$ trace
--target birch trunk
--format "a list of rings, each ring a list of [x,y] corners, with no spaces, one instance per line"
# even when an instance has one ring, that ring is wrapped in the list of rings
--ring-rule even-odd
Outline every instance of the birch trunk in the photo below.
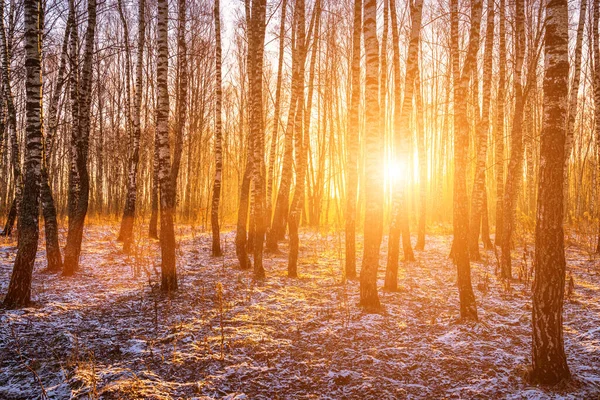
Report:
[[[267,239],[267,249],[270,251],[278,251],[278,241],[282,240],[285,236],[285,232],[288,221],[290,204],[289,203],[290,191],[293,174],[293,164],[294,152],[293,148],[296,123],[296,118],[302,118],[302,114],[298,116],[299,110],[302,106],[303,98],[300,92],[304,86],[304,77],[306,52],[297,42],[299,41],[297,37],[298,30],[294,29],[293,41],[294,45],[292,57],[292,92],[290,98],[290,107],[285,134],[285,144],[281,177],[272,223]],[[294,15],[294,25],[298,26],[298,16]]]
[[[72,130],[71,157],[71,176],[69,214],[69,226],[65,250],[64,267],[63,273],[68,276],[72,275],[79,269],[79,260],[83,235],[84,224],[88,208],[89,192],[89,177],[87,167],[90,126],[90,115],[92,79],[92,67],[96,25],[96,0],[88,0],[88,24],[86,30],[85,45],[82,70],[80,79],[75,75],[71,82],[72,86],[77,86],[72,92],[72,101],[73,105],[72,110],[74,117],[78,122],[73,124]],[[73,29],[73,35],[71,35],[72,63],[75,64],[77,41],[76,29]],[[78,69],[77,64],[72,66],[72,71]],[[77,96],[73,101],[73,95]]]
[[[57,78],[57,82],[53,92],[49,107],[48,118],[48,130],[45,139],[45,151],[41,174],[41,192],[40,196],[45,227],[46,247],[48,271],[55,272],[61,271],[63,266],[61,253],[58,236],[58,225],[56,208],[50,183],[50,178],[48,170],[51,163],[51,159],[58,127],[58,105],[65,81],[66,66],[68,61],[68,50],[69,40],[74,21],[74,17],[70,9],[65,29],[61,50],[60,63]]]
[[[454,106],[454,127],[454,138],[456,142],[458,128],[457,117],[457,105],[460,100],[458,94],[458,87],[460,84],[460,66],[459,31],[458,4],[458,0],[450,0],[450,56],[452,75],[453,94]],[[451,247],[449,258],[454,259],[454,254],[456,242],[456,236],[454,236]],[[453,228],[456,229],[454,222],[455,218],[453,214]],[[453,195],[455,195],[455,185]]]
[[[421,80],[418,71],[417,73],[415,83],[416,98],[417,118],[417,141],[418,151],[419,173],[419,204],[418,227],[418,237],[415,249],[423,251],[425,247],[427,204],[427,196],[428,172],[425,130],[425,124],[423,104],[421,84]]]
[[[289,221],[290,243],[290,247],[288,269],[288,276],[293,277],[297,277],[297,263],[299,248],[299,238],[298,233],[301,215],[304,208],[305,198],[305,188],[307,168],[308,163],[307,158],[310,121],[310,108],[312,93],[312,85],[309,89],[307,110],[303,111],[304,101],[304,91],[300,89],[300,94],[301,104],[297,114],[298,117],[295,131],[296,135],[296,185],[292,202]],[[306,54],[307,48],[307,41],[305,32],[305,5],[304,0],[297,0],[296,4],[298,16],[298,40],[303,54]],[[317,53],[318,42],[318,38],[320,27],[320,0],[316,0],[313,17],[314,24],[314,30],[313,49],[311,57],[311,78],[314,77],[314,71]]]
[[[277,71],[275,101],[274,105],[273,128],[269,157],[268,176],[266,192],[267,194],[267,209],[266,214],[269,222],[271,221],[272,215],[272,208],[273,186],[275,166],[275,162],[280,122],[281,96],[281,92],[283,76],[283,61],[285,56],[284,52],[285,48],[285,23],[287,8],[287,0],[283,0],[280,19],[279,40],[278,73]]]
[[[12,170],[15,189],[14,212],[12,206],[4,229],[0,236],[10,236],[17,216],[19,211],[22,194],[21,164],[19,146],[17,135],[17,120],[11,81],[11,68],[10,70],[11,51],[7,38],[4,20],[4,0],[0,4],[0,45],[2,56],[2,81],[7,109],[7,122],[8,134],[11,144],[10,150]]]
[[[123,214],[119,238],[124,244],[124,251],[129,252],[133,239],[133,232],[137,194],[137,178],[140,154],[141,122],[141,108],[143,75],[143,60],[145,41],[145,0],[140,0],[139,4],[138,23],[138,50],[136,66],[136,85],[134,94],[133,115],[132,123],[133,127],[132,147],[132,152],[129,160],[127,182],[127,190],[125,208]]]
[[[393,38],[394,54],[394,79],[395,85],[394,96],[395,100],[394,115],[394,159],[395,167],[403,173],[410,169],[409,154],[411,133],[410,128],[410,117],[412,113],[415,81],[418,73],[418,60],[423,0],[417,0],[411,8],[411,30],[404,83],[404,99],[401,103],[401,91],[399,67],[400,57],[396,38]],[[388,254],[384,287],[388,290],[397,290],[398,263],[399,257],[399,242],[402,235],[403,241],[404,256],[406,261],[413,261],[414,257],[410,243],[410,236],[408,232],[408,215],[406,204],[406,184],[407,176],[399,176],[393,184],[393,194],[392,217],[388,242]],[[394,31],[395,4],[394,4],[392,19],[392,26]]]
[[[254,202],[255,223],[254,244],[253,248],[254,274],[254,279],[265,279],[265,272],[262,261],[265,235],[267,223],[266,216],[266,186],[264,153],[265,155],[265,138],[263,114],[263,68],[264,44],[266,25],[266,0],[252,0],[251,19],[253,27],[251,41],[253,43],[250,55],[249,65],[250,89],[250,130],[253,143],[253,161],[252,194]]]
[[[366,98],[365,165],[365,219],[364,234],[364,251],[360,276],[360,305],[368,309],[380,309],[380,302],[377,287],[377,276],[379,264],[379,257],[383,231],[383,146],[380,125],[380,110],[378,90],[379,58],[379,49],[377,35],[377,0],[365,0],[363,9],[364,15],[364,46],[366,58],[366,70],[365,93]]]
[[[568,6],[566,0],[548,0],[546,4],[546,27],[544,53],[545,64],[543,116],[540,157],[539,190],[537,206],[537,218],[535,238],[535,275],[533,291],[532,328],[532,367],[530,379],[534,382],[544,384],[555,384],[570,377],[564,349],[563,326],[563,308],[565,281],[565,262],[563,220],[563,188],[564,180],[566,123],[568,112],[568,80],[569,70],[568,47]],[[597,21],[598,2],[594,1],[595,20]]]
[[[160,216],[161,275],[161,290],[167,292],[177,290],[178,286],[176,268],[174,221],[174,205],[172,183],[171,159],[169,137],[169,103],[168,80],[168,0],[158,0],[157,39],[158,50],[157,61],[157,99],[156,122],[156,150],[158,154],[158,172]]]
[[[481,114],[481,118],[476,126],[477,138],[476,163],[474,181],[471,202],[471,209],[469,251],[471,260],[480,260],[479,247],[479,236],[482,219],[484,196],[486,189],[485,175],[486,167],[489,124],[489,117],[492,75],[494,22],[495,15],[494,10],[494,0],[488,0],[487,10],[488,8],[487,19],[486,34],[483,65],[483,98]],[[476,70],[473,74],[477,74]]]
[[[250,198],[249,197],[252,175],[252,138],[248,135],[248,154],[240,189],[240,196],[237,220],[237,225],[235,241],[236,253],[240,267],[243,270],[250,269],[252,265],[248,255],[247,242],[247,225],[249,205]]]
[[[218,256],[222,255],[220,240],[219,213],[219,205],[221,193],[221,186],[223,161],[222,156],[222,59],[220,17],[220,4],[219,0],[214,0],[214,7],[215,37],[216,45],[215,52],[216,86],[215,119],[215,174],[213,186],[211,213],[212,241],[212,256]]]
[[[18,249],[7,294],[2,305],[7,308],[15,308],[29,305],[31,298],[31,283],[33,270],[38,243],[39,231],[38,223],[40,186],[43,155],[42,112],[41,45],[41,28],[40,24],[41,2],[37,0],[24,0],[24,39],[26,74],[26,142],[24,167],[25,171],[23,195],[19,211],[18,228]]]
[[[250,193],[253,171],[253,153],[254,142],[251,134],[248,130],[246,137],[246,163],[240,187],[240,195],[237,220],[236,235],[235,241],[236,249],[236,254],[241,270],[251,269],[252,265],[248,253],[250,249],[248,245],[249,240],[247,228],[250,202]],[[252,39],[254,29],[251,17],[251,13],[250,0],[245,0],[246,26],[246,42],[248,43],[246,53],[247,68],[249,69],[252,50],[254,46]],[[240,136],[243,136],[243,129],[244,115],[242,110],[240,117]],[[242,87],[242,93],[245,93],[244,88],[245,79],[240,69],[240,80]],[[251,80],[250,71],[248,71],[248,76],[249,86]],[[247,100],[246,106],[251,101]],[[250,98],[250,94],[248,90],[248,98]]]
[[[177,86],[176,109],[177,115],[172,165],[170,169],[170,177],[171,181],[170,188],[172,192],[169,197],[174,219],[177,202],[177,193],[178,179],[183,149],[183,137],[186,124],[187,112],[188,75],[186,34],[187,20],[187,0],[178,0],[178,17],[177,40]]]
[[[565,150],[565,206],[568,199],[568,168],[573,146],[575,121],[577,113],[578,103],[578,95],[581,77],[581,70],[582,48],[586,16],[587,12],[587,0],[580,0],[579,20],[578,22],[575,47],[572,82],[570,90],[568,112],[568,121],[566,137]]]
[[[360,99],[360,68],[361,50],[362,0],[354,0],[354,15],[352,45],[350,103],[348,113],[347,133],[346,184],[345,243],[345,273],[347,278],[352,279],[356,278],[356,228],[357,206],[358,178],[359,132],[359,120],[358,115]],[[393,8],[394,0],[390,0]]]
[[[155,130],[154,142],[154,146],[152,168],[151,199],[151,214],[149,224],[149,237],[154,239],[158,239],[158,225],[159,203],[159,187],[160,185],[158,175],[159,165],[158,156],[157,137],[157,133]]]
[[[500,0],[499,7],[499,58],[498,89],[496,103],[496,121],[494,129],[495,158],[496,188],[495,245],[500,247],[503,228],[503,209],[504,187],[504,136],[506,89],[506,17],[505,0]]]
[[[522,68],[525,51],[524,10],[524,0],[515,0],[515,23],[516,34],[515,47],[515,68],[513,81],[515,96],[515,107],[511,135],[510,157],[504,194],[503,207],[503,222],[501,246],[501,277],[508,279],[512,278],[511,242],[516,216],[516,206],[518,191],[522,181],[523,155],[523,130],[524,97],[522,83]]]
[[[600,14],[600,6],[597,1],[593,1],[592,30],[592,41],[593,66],[594,68],[593,73],[594,105],[595,127],[596,144],[598,160],[600,160],[600,38],[598,33]],[[600,229],[599,229],[596,252],[600,254]],[[598,163],[596,171],[597,179],[598,180],[600,176],[600,163]],[[598,185],[597,198],[597,204],[600,204],[600,185]]]
[[[472,289],[468,243],[469,233],[469,225],[468,202],[466,183],[466,175],[469,141],[469,123],[467,113],[467,96],[470,76],[476,67],[476,63],[479,44],[482,4],[482,0],[472,0],[471,5],[471,22],[468,48],[458,86],[454,88],[455,92],[455,127],[454,150],[454,165],[455,175],[454,179],[453,220],[454,239],[453,244],[453,257],[457,267],[461,320],[477,320],[477,311],[475,297]],[[453,37],[452,42],[457,45],[458,37]],[[453,30],[453,36],[457,35],[459,31]],[[453,13],[454,18],[458,18],[457,13]]]

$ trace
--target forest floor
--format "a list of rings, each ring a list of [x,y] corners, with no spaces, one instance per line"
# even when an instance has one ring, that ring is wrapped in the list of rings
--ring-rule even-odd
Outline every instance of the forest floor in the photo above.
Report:
[[[515,249],[514,271],[519,277],[508,288],[495,276],[496,258],[492,251],[483,252],[483,262],[472,264],[472,276],[478,304],[480,323],[458,324],[458,300],[455,268],[448,258],[451,235],[429,235],[425,252],[415,251],[416,262],[402,263],[398,293],[379,292],[385,311],[371,315],[358,308],[359,281],[341,284],[342,235],[305,232],[302,237],[298,279],[287,279],[287,244],[282,245],[282,254],[266,254],[267,281],[254,283],[249,272],[237,270],[233,231],[223,234],[225,257],[210,257],[210,236],[189,227],[179,227],[178,267],[180,290],[171,297],[163,297],[156,288],[159,281],[158,242],[143,240],[134,256],[123,255],[117,237],[117,225],[86,227],[80,272],[70,278],[44,273],[44,248],[39,249],[32,291],[34,306],[16,311],[0,310],[0,399],[18,399],[47,398],[161,399],[180,398],[274,399],[295,398],[528,398],[600,398],[600,261],[574,239],[568,241],[567,260],[575,287],[565,304],[565,345],[573,381],[551,389],[528,385],[524,378],[529,362],[531,342],[531,249]],[[13,238],[0,243],[0,294],[5,295],[16,250]],[[383,243],[380,265],[385,266],[387,244]],[[378,274],[380,287],[385,273],[383,266]]]

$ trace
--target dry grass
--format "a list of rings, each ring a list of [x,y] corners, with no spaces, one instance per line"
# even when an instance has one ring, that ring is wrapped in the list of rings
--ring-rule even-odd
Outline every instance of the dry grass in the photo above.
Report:
[[[50,398],[69,398],[144,399],[236,397],[265,398],[396,398],[401,397],[424,398],[535,398],[558,395],[578,398],[600,396],[599,348],[600,332],[596,325],[600,314],[600,269],[583,248],[571,244],[567,256],[573,282],[565,309],[565,335],[567,352],[575,383],[553,390],[528,386],[522,377],[529,363],[530,341],[531,246],[514,250],[516,279],[508,290],[496,277],[494,252],[483,252],[482,263],[474,263],[472,273],[481,320],[480,324],[457,324],[458,301],[455,268],[447,258],[451,238],[447,235],[430,236],[424,252],[416,252],[417,262],[403,263],[400,273],[400,292],[379,292],[385,308],[380,314],[367,314],[358,308],[358,283],[342,277],[343,236],[335,232],[307,232],[302,235],[299,279],[287,279],[287,253],[266,256],[267,281],[254,283],[250,273],[237,270],[232,233],[223,234],[225,257],[210,258],[210,238],[193,228],[179,227],[178,265],[181,291],[167,298],[157,290],[159,264],[157,243],[143,239],[136,242],[131,255],[123,254],[115,239],[118,226],[91,225],[86,231],[81,271],[73,279],[36,273],[33,288],[36,306],[20,311],[1,311],[1,326],[15,330],[24,360],[36,359],[35,370]],[[0,399],[34,398],[41,393],[33,374],[22,367],[8,332],[3,328],[0,332]],[[0,255],[0,292],[6,291],[14,252],[9,242],[4,242]],[[381,265],[385,265],[386,253],[382,250]],[[380,287],[385,272],[380,268]]]

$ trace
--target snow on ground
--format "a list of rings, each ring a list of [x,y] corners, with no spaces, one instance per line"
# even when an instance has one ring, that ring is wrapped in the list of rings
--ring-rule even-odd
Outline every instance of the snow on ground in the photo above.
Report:
[[[267,281],[253,283],[250,272],[236,270],[233,232],[222,235],[226,257],[210,257],[210,237],[191,228],[179,228],[178,265],[180,292],[164,298],[157,289],[159,278],[158,243],[143,240],[133,256],[123,255],[116,240],[117,226],[90,226],[86,228],[80,273],[70,278],[44,273],[43,248],[38,255],[33,286],[34,305],[24,310],[0,311],[0,399],[41,398],[43,389],[49,399],[80,398],[127,399],[214,398],[241,399],[268,398],[506,398],[517,399],[558,398],[600,398],[600,262],[575,245],[568,247],[568,268],[573,277],[574,291],[565,305],[565,338],[568,361],[575,380],[552,390],[528,385],[523,378],[530,361],[531,281],[527,279],[531,264],[531,254],[523,260],[523,249],[515,250],[514,272],[523,278],[506,287],[496,277],[494,252],[484,252],[484,262],[472,264],[473,285],[477,296],[480,322],[474,325],[457,323],[458,305],[455,268],[447,257],[452,237],[445,235],[429,236],[426,251],[414,253],[418,261],[401,265],[399,293],[380,292],[384,312],[370,315],[357,308],[359,285],[356,280],[341,285],[342,235],[305,232],[301,240],[300,279],[287,279],[287,246],[282,245],[282,254],[266,256]],[[14,241],[0,242],[0,294],[5,295],[15,254]],[[222,283],[222,301],[217,293],[217,283]],[[384,267],[378,275],[383,286]],[[380,264],[385,265],[385,249]]]

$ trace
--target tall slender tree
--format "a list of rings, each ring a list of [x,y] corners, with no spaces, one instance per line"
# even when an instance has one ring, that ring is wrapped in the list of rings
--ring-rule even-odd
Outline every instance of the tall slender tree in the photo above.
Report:
[[[481,113],[481,117],[476,127],[477,137],[476,163],[474,181],[471,200],[470,239],[469,251],[471,259],[476,260],[480,259],[479,250],[479,238],[482,222],[482,213],[488,210],[483,208],[486,189],[486,169],[487,151],[489,127],[489,116],[491,93],[493,51],[494,21],[495,16],[494,7],[494,0],[488,0],[487,11],[487,20],[483,66],[483,99]]]
[[[186,35],[187,29],[187,0],[178,0],[178,16],[177,39],[177,84],[175,137],[170,177],[171,181],[170,188],[172,192],[169,198],[174,215],[177,203],[177,190],[179,173],[183,151],[183,141],[187,118],[188,78],[187,45]]]
[[[73,275],[79,267],[79,261],[83,236],[84,224],[88,209],[89,191],[89,176],[87,166],[89,145],[91,97],[92,91],[92,67],[96,27],[96,0],[89,0],[87,8],[88,16],[81,76],[76,72],[79,68],[76,60],[77,56],[78,37],[76,33],[77,29],[73,29],[71,37],[71,87],[72,119],[71,136],[71,162],[69,190],[69,203],[68,212],[69,224],[64,259],[64,275]],[[75,3],[71,0],[71,8],[75,10]]]
[[[418,72],[418,62],[423,0],[416,0],[411,7],[411,30],[404,83],[405,88],[403,102],[401,102],[399,67],[395,69],[395,89],[394,140],[394,162],[401,171],[408,170],[410,155],[410,120],[412,113],[415,82]],[[406,196],[407,176],[398,176],[394,186],[392,219],[388,244],[388,257],[386,270],[385,289],[392,290],[397,290],[397,282],[399,251],[399,240],[402,235],[404,255],[407,261],[414,260],[408,227],[408,214]],[[399,66],[399,49],[395,38],[393,38],[394,53],[394,64]]]
[[[293,29],[294,35],[292,55],[292,84],[287,124],[285,134],[285,144],[282,169],[278,193],[276,200],[274,213],[267,239],[267,248],[270,252],[278,250],[278,242],[284,238],[289,215],[290,203],[289,205],[290,190],[293,176],[294,138],[297,126],[301,126],[303,102],[305,66],[306,54],[306,47],[298,37],[298,28],[297,30],[299,16],[296,12],[294,15],[294,24],[296,28]],[[300,120],[300,125],[295,124]],[[306,27],[303,27],[303,33]]]
[[[525,51],[524,8],[524,0],[515,0],[515,67],[513,83],[515,95],[515,106],[511,132],[511,139],[510,156],[504,193],[502,225],[502,237],[501,244],[502,260],[501,277],[508,279],[512,278],[511,263],[511,242],[516,216],[516,207],[518,191],[522,181],[523,155],[523,120],[525,99],[522,82],[522,69]]]
[[[0,47],[2,58],[2,66],[1,70],[2,76],[2,85],[7,108],[7,126],[11,145],[10,149],[13,178],[15,189],[15,196],[10,209],[6,224],[1,236],[10,236],[19,210],[22,190],[22,184],[20,152],[17,134],[17,118],[11,79],[11,50],[7,36],[4,20],[5,13],[4,8],[5,2],[0,2]]]
[[[346,142],[347,151],[346,166],[346,201],[345,224],[345,271],[346,277],[351,279],[356,278],[356,231],[357,209],[358,175],[359,137],[359,117],[361,40],[362,10],[362,0],[354,0],[354,9],[352,43],[351,73],[350,104],[348,110],[347,135]],[[392,28],[394,33],[394,19],[395,15],[394,6],[392,4]],[[398,39],[394,37],[394,42]],[[394,4],[394,0],[390,1]]]
[[[377,0],[365,0],[363,9],[364,21],[364,44],[366,59],[366,70],[365,93],[366,99],[365,116],[366,120],[365,143],[366,156],[365,161],[365,171],[367,179],[365,181],[365,218],[364,233],[364,251],[360,276],[360,306],[371,309],[378,309],[380,305],[377,287],[377,276],[379,264],[379,259],[383,230],[383,146],[380,128],[380,117],[378,88],[379,60],[379,48],[377,36]]]
[[[156,136],[153,138],[155,139],[153,156],[152,171],[151,196],[151,214],[149,222],[149,227],[148,236],[154,239],[158,239],[158,225],[159,203],[159,183],[158,172],[159,168],[158,155],[158,148],[156,144]]]
[[[503,228],[503,209],[504,187],[504,166],[505,162],[504,157],[505,112],[506,90],[506,15],[505,0],[499,0],[499,40],[498,81],[498,89],[496,99],[496,120],[494,126],[495,164],[496,184],[496,205],[495,228],[495,245],[500,247]]]
[[[305,196],[308,201],[307,203],[303,198],[302,203],[308,205],[308,215],[304,206],[302,206],[301,215],[308,224],[315,226],[319,226],[319,216],[310,211],[321,207],[315,207],[313,194],[314,188],[309,179],[309,175],[312,171],[312,159],[311,134],[312,124],[313,102],[315,90],[315,78],[319,52],[321,48],[319,38],[321,34],[321,0],[315,2],[308,32],[308,38],[313,37],[312,44],[307,42],[307,48],[312,46],[311,53],[311,58],[308,77],[307,88],[307,97],[303,115],[303,140],[306,156],[306,171]],[[331,29],[328,36],[335,35],[336,29]]]
[[[216,92],[215,103],[215,174],[213,186],[213,192],[211,214],[212,240],[212,252],[213,256],[220,256],[222,253],[220,243],[219,210],[219,205],[221,193],[223,160],[222,153],[222,59],[220,13],[220,4],[219,0],[214,0],[214,7],[215,39],[216,42],[215,51]]]
[[[595,132],[598,158],[600,159],[600,40],[599,33],[600,7],[597,1],[594,0],[592,12],[592,44],[593,64],[594,68],[593,73],[594,102],[595,128]],[[597,252],[600,252],[600,232],[599,230],[597,245]],[[600,176],[600,162],[597,167],[597,175]],[[600,185],[597,194],[600,200]]]
[[[470,77],[476,65],[477,56],[479,45],[482,4],[482,0],[471,0],[471,24],[467,52],[458,84],[455,88],[455,112],[454,167],[455,172],[453,194],[453,233],[454,237],[453,246],[453,257],[457,267],[460,304],[460,314],[462,320],[477,320],[477,311],[475,298],[471,282],[470,264],[468,244],[469,230],[469,218],[466,182],[467,156],[469,137],[469,123],[467,113],[467,95]],[[458,30],[452,30],[452,41],[454,45],[458,44],[457,36]],[[457,26],[457,11],[453,9],[451,16]],[[453,1],[455,7],[458,5]]]
[[[415,80],[416,111],[417,113],[416,120],[417,138],[419,173],[419,200],[418,223],[417,242],[414,248],[422,251],[425,247],[426,226],[427,204],[428,166],[427,163],[426,136],[426,127],[425,122],[421,80],[419,71],[417,72]]]
[[[41,28],[40,24],[41,4],[40,0],[24,0],[24,25],[25,33],[24,38],[26,74],[26,132],[24,188],[18,220],[18,249],[7,294],[3,303],[4,307],[11,308],[25,306],[30,302],[32,274],[38,245],[39,229],[38,222],[41,173],[43,158],[42,109],[41,49]]]
[[[248,130],[245,137],[246,147],[245,152],[246,158],[246,162],[241,184],[238,211],[235,242],[236,248],[236,254],[241,270],[249,269],[252,265],[248,253],[249,249],[249,229],[247,230],[250,201],[250,192],[253,175],[254,155],[254,139],[250,131]],[[253,39],[253,33],[254,27],[252,22],[251,7],[250,0],[245,0],[246,41],[247,45],[246,50],[246,63],[248,79],[248,87],[251,83],[251,73],[250,69],[252,54],[252,50],[254,46]],[[243,86],[246,78],[240,71],[240,80]],[[244,115],[241,111],[240,127],[243,127]],[[250,104],[250,92],[248,91],[248,100],[246,104]],[[240,128],[242,138],[244,130]]]
[[[567,172],[569,160],[573,146],[575,123],[578,105],[578,96],[581,78],[581,66],[583,42],[585,23],[587,11],[587,0],[580,0],[579,19],[577,29],[572,77],[569,97],[568,118],[568,125],[565,148],[565,172]],[[569,185],[565,185],[565,190],[567,195]],[[565,173],[565,184],[568,183],[567,179],[568,175]]]
[[[68,61],[68,53],[69,41],[74,22],[74,16],[70,8],[67,20],[61,48],[60,62],[56,82],[49,105],[47,129],[44,146],[44,162],[42,166],[42,175],[40,199],[41,199],[45,229],[48,270],[52,272],[57,272],[62,270],[62,257],[59,243],[58,230],[57,212],[50,182],[49,166],[50,166],[58,129],[58,108],[64,85],[67,80],[65,74]]]
[[[568,5],[566,0],[547,0],[546,5],[546,27],[544,51],[545,69],[543,88],[543,119],[541,136],[539,186],[535,238],[535,275],[533,291],[532,330],[532,362],[531,379],[535,382],[545,384],[555,384],[570,377],[564,349],[563,326],[563,308],[566,268],[564,246],[563,220],[565,145],[568,111],[568,82],[569,70],[568,47]],[[598,18],[598,2],[594,1],[594,12],[596,22]]]
[[[69,94],[71,121],[69,144],[68,150],[69,154],[68,197],[68,209],[67,209],[69,228],[68,233],[71,233],[71,237],[69,251],[75,253],[76,247],[76,240],[73,236],[77,227],[71,228],[75,221],[75,216],[77,209],[79,192],[81,191],[78,165],[80,134],[80,84],[79,51],[78,47],[79,39],[79,33],[77,27],[78,22],[76,5],[74,0],[69,0],[70,13],[74,14],[74,28],[71,33],[69,47],[69,82],[70,96]],[[72,261],[67,265],[67,247],[65,247],[64,274],[71,275],[75,272],[76,263]],[[70,257],[72,260],[76,254],[71,254]],[[67,246],[70,240],[67,237]]]
[[[269,222],[272,217],[272,207],[273,187],[275,167],[275,160],[276,156],[280,123],[281,103],[281,98],[283,75],[283,66],[285,45],[285,41],[287,2],[289,0],[282,0],[281,7],[279,34],[279,49],[277,74],[273,116],[273,128],[270,146],[266,194],[267,192],[267,209],[266,214]]]
[[[381,124],[381,129],[385,138],[387,129],[387,122],[386,115],[387,117],[388,83],[388,67],[387,63],[388,55],[388,42],[390,19],[390,4],[389,0],[383,0],[383,25],[381,37],[380,64],[379,90],[380,104],[380,110],[381,114],[380,118]]]
[[[292,201],[289,222],[290,247],[288,269],[288,276],[297,277],[297,263],[299,248],[299,237],[298,233],[299,229],[301,215],[304,209],[306,176],[308,163],[307,154],[309,146],[310,112],[310,105],[312,101],[312,83],[310,83],[308,93],[307,108],[302,104],[297,115],[303,118],[298,118],[295,131],[296,155],[296,184]],[[313,79],[319,41],[321,4],[320,0],[316,0],[311,27],[313,34],[310,75]],[[308,45],[305,31],[305,11],[297,7],[305,8],[304,0],[297,0],[296,4],[298,15],[298,33],[297,37],[305,51]],[[303,89],[300,98],[303,104],[304,102]]]
[[[122,0],[117,0],[117,9],[122,24],[123,34],[123,41],[125,53],[124,56],[124,78],[125,82],[124,89],[124,97],[125,105],[124,109],[125,125],[125,131],[131,138],[132,125],[133,125],[131,108],[132,104],[131,97],[131,76],[132,74],[131,51],[128,20],[124,9]],[[122,240],[121,235],[117,239]]]
[[[460,60],[459,35],[458,0],[450,0],[450,44],[449,53],[451,65],[453,91],[454,107],[456,110],[459,100],[460,102],[457,89],[460,84]],[[456,241],[456,235],[453,239],[450,252],[450,258],[454,259],[454,252]],[[457,134],[457,115],[455,111],[454,116],[454,137],[456,142]],[[455,230],[455,221],[453,217],[453,226]]]
[[[131,245],[133,240],[133,232],[137,194],[137,180],[140,152],[141,124],[141,108],[143,92],[143,67],[146,23],[145,22],[145,0],[140,0],[138,7],[138,50],[136,64],[136,83],[134,95],[133,113],[132,126],[133,124],[132,147],[132,151],[129,160],[127,182],[127,192],[124,210],[120,230],[119,239],[123,241],[125,251],[129,251]]]
[[[265,150],[265,137],[263,113],[263,83],[264,45],[266,26],[266,0],[252,0],[251,19],[253,27],[251,41],[249,63],[250,116],[249,121],[251,135],[253,142],[253,181],[252,193],[254,202],[255,224],[255,234],[253,246],[254,279],[265,279],[265,271],[263,265],[263,254],[265,234],[268,221],[265,214],[266,206]]]
[[[247,135],[246,139],[247,143],[247,156],[246,163],[240,186],[240,194],[237,221],[235,242],[236,250],[236,255],[241,269],[244,270],[251,268],[252,264],[248,254],[247,243],[247,225],[250,197],[249,198],[252,175],[252,153],[253,145],[251,136]]]
[[[303,139],[303,131],[304,95],[304,66],[300,67],[302,75],[302,81],[299,85],[297,96],[298,103],[294,117],[294,135],[295,157],[296,183],[288,216],[290,247],[288,262],[288,277],[297,277],[297,262],[299,247],[299,237],[298,233],[300,220],[301,207],[304,200],[304,189],[306,178],[306,168],[305,145]],[[295,25],[296,33],[295,38],[298,51],[305,59],[307,46],[306,29],[306,6],[304,0],[296,0],[295,7],[296,24]]]
[[[176,269],[176,265],[174,221],[174,205],[171,172],[171,159],[169,139],[169,102],[168,79],[168,59],[169,55],[168,46],[168,0],[158,0],[157,39],[158,48],[156,74],[157,78],[157,93],[156,126],[155,144],[158,155],[158,172],[160,207],[160,235],[161,257],[161,290],[168,292],[177,290],[178,286]]]

